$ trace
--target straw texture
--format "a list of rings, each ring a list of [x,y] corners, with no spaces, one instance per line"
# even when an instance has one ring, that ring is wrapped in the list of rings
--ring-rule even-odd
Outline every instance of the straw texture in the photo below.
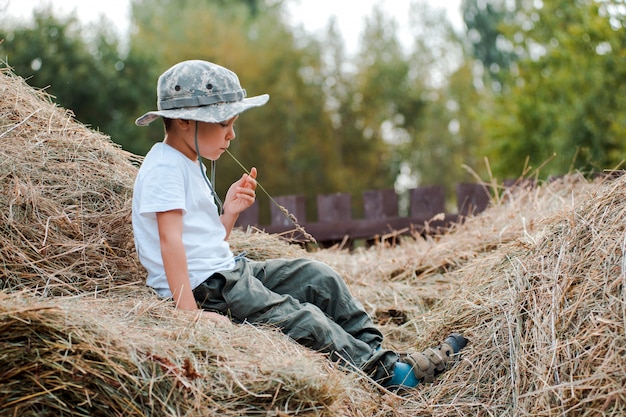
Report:
[[[375,319],[386,336],[386,346],[401,351],[420,350],[439,343],[451,332],[462,331],[471,342],[453,361],[454,366],[434,381],[402,395],[387,392],[360,374],[339,369],[320,355],[296,344],[274,329],[243,325],[216,325],[178,310],[144,286],[145,274],[134,253],[130,215],[132,184],[141,159],[118,148],[108,138],[72,120],[71,113],[55,106],[46,94],[34,90],[6,69],[0,75],[0,415],[41,416],[403,416],[620,416],[626,414],[626,257],[626,175],[587,180],[575,174],[534,186],[501,189],[488,210],[438,238],[404,238],[394,247],[380,245],[351,252],[333,248],[310,253],[257,230],[235,231],[230,239],[233,250],[257,259],[306,256],[324,261],[342,273],[351,289]]]
[[[0,225],[0,252],[4,267],[0,272],[1,286],[15,290],[30,288],[46,293],[63,294],[107,289],[112,286],[141,279],[137,262],[132,256],[132,229],[130,225],[130,199],[136,168],[139,159],[123,151],[101,135],[74,121],[70,112],[56,107],[44,93],[33,89],[6,69],[0,73],[0,182],[2,186],[0,194]]]

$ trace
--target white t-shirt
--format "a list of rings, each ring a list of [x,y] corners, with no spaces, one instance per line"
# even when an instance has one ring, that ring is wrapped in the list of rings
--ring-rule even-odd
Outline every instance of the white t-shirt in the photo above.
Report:
[[[153,288],[164,297],[172,296],[165,274],[161,254],[156,213],[182,208],[183,216],[183,242],[186,254],[191,288],[195,288],[214,273],[235,268],[234,257],[225,238],[226,231],[220,220],[217,207],[209,189],[203,178],[197,161],[192,161],[180,152],[168,145],[161,142],[154,145],[145,158],[135,180],[132,204],[132,219],[135,243],[139,259],[148,272],[147,285]]]

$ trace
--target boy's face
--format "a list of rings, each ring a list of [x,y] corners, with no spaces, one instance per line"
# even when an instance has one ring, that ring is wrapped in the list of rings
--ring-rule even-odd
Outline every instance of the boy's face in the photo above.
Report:
[[[196,122],[198,125],[198,136],[197,136],[199,152],[202,157],[211,160],[217,160],[225,151],[229,146],[231,140],[235,139],[234,125],[238,115],[228,120],[220,123],[211,123],[191,121],[184,121],[187,125],[183,135],[183,140],[178,142],[178,146],[174,146],[191,159],[197,159],[195,140],[195,136]]]

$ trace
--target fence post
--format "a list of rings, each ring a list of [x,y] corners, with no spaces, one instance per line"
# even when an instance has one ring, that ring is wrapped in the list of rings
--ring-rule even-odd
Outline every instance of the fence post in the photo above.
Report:
[[[457,185],[457,197],[458,215],[465,216],[474,215],[483,211],[488,207],[491,197],[486,186],[482,184],[468,183],[462,183]]]
[[[441,213],[445,213],[445,192],[443,186],[425,186],[409,190],[410,202],[410,209],[409,216],[412,218],[418,218],[427,220]]]
[[[347,193],[333,193],[335,194],[317,195],[318,221],[322,223],[343,222],[349,222],[352,218],[351,195]]]
[[[398,217],[398,196],[394,189],[383,189],[379,190],[368,190],[363,193],[364,214],[364,218],[370,220],[379,220]]]
[[[270,225],[262,227],[269,233],[283,233],[296,229],[289,217],[295,217],[298,223],[316,238],[320,244],[339,242],[350,244],[356,239],[364,239],[369,240],[394,233],[416,232],[427,234],[439,233],[452,223],[462,221],[462,217],[480,213],[488,207],[491,197],[489,186],[482,184],[465,183],[457,185],[457,194],[458,214],[447,214],[445,207],[445,192],[443,186],[426,186],[409,190],[409,217],[398,217],[398,196],[393,189],[369,190],[363,193],[364,219],[352,219],[352,202],[350,193],[317,194],[317,204],[318,220],[314,222],[306,222],[306,201],[303,195],[278,196],[273,200],[285,209],[270,204]],[[237,225],[244,227],[254,225],[259,227],[259,207],[257,202],[238,217]]]
[[[286,196],[280,196],[275,198],[276,203],[284,208],[291,214],[295,216],[300,224],[306,223],[306,214],[305,197],[302,195],[290,195]],[[271,222],[271,226],[291,227],[294,225],[287,216],[280,208],[273,204],[271,204],[270,208]]]

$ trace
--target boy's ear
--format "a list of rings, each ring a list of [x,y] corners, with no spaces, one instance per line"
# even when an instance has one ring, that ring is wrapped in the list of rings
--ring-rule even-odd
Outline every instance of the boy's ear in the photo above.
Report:
[[[174,121],[180,130],[188,130],[192,125],[193,121],[184,119],[175,119]]]

